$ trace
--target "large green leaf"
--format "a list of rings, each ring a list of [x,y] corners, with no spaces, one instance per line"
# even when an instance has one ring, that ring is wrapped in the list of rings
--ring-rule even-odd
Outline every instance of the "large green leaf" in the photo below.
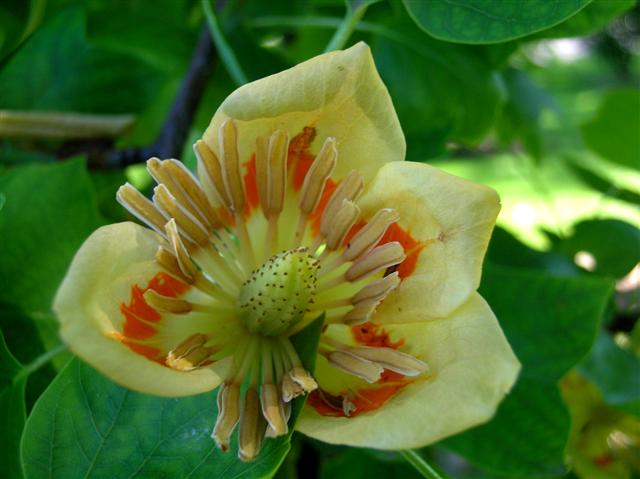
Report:
[[[591,353],[580,366],[580,372],[599,388],[605,403],[636,415],[640,417],[640,360],[631,353],[619,347],[606,332],[602,332],[598,337]]]
[[[557,475],[564,470],[564,450],[569,433],[570,419],[557,388],[557,381],[586,355],[594,340],[613,287],[612,281],[589,277],[553,277],[546,273],[492,266],[486,269],[480,290],[498,317],[505,333],[523,365],[521,375],[514,389],[500,406],[494,419],[488,423],[445,441],[443,445],[462,455],[475,464],[496,474],[514,477]]]
[[[338,453],[329,455],[322,461],[319,477],[322,479],[356,479],[389,478],[417,479],[423,477],[403,460],[390,458],[383,460],[380,455],[375,455],[370,451],[362,450],[351,448],[347,449],[345,448]]]
[[[9,59],[0,72],[0,90],[2,94],[0,108],[30,110],[71,110],[95,113],[111,113],[136,112],[151,102],[156,94],[162,78],[155,69],[129,56],[114,53],[91,44],[86,38],[85,17],[80,10],[67,10],[56,15],[47,22]]]
[[[561,38],[581,36],[595,33],[604,27],[614,19],[626,11],[630,9],[636,4],[636,0],[594,0],[580,11],[569,19],[550,29],[540,32],[539,36],[547,38]]]
[[[389,90],[406,136],[408,147],[408,159],[421,160],[441,154],[447,142],[453,140],[472,145],[482,139],[492,126],[500,109],[503,99],[497,76],[485,59],[483,47],[452,45],[426,37],[409,21],[396,24],[389,24],[376,30],[379,34],[374,39],[372,45],[377,68]]]
[[[18,479],[22,477],[22,472],[19,457],[19,445],[26,417],[25,400],[26,375],[21,377],[22,366],[13,356],[6,346],[1,330],[0,333],[0,431],[2,431],[0,439],[0,477],[10,479]]]
[[[528,35],[555,25],[577,13],[588,4],[591,0],[537,0],[515,1],[493,0],[403,0],[408,11],[418,26],[434,37],[448,41],[474,44],[503,42]]]
[[[594,119],[582,126],[582,134],[586,145],[605,159],[628,167],[640,169],[640,115],[640,89],[623,89],[610,91],[606,94]]]
[[[267,439],[258,459],[250,464],[237,460],[235,439],[232,445],[232,450],[225,454],[216,449],[210,435],[217,413],[215,392],[185,398],[167,399],[135,393],[113,383],[79,360],[74,360],[64,369],[39,400],[28,420],[22,442],[22,458],[26,477],[30,479],[51,478],[71,479],[90,477],[160,477],[193,479],[219,477],[249,478],[272,477],[290,449],[290,434],[276,439]],[[318,340],[323,320],[319,319],[292,340],[306,368],[313,370]],[[305,398],[298,398],[294,404],[290,424],[294,422],[302,407]]]

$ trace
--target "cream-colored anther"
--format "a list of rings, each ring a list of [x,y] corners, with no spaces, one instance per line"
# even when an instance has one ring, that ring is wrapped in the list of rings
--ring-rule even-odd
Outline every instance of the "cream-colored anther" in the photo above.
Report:
[[[164,226],[166,219],[157,209],[153,203],[130,184],[126,183],[119,188],[116,194],[116,200],[132,214],[147,225],[164,236]]]
[[[173,249],[176,259],[181,270],[185,276],[193,278],[197,274],[197,269],[191,260],[189,252],[182,240],[178,232],[176,221],[172,219],[166,223],[165,228],[166,234]]]
[[[237,143],[237,129],[234,121],[228,118],[220,127],[218,133],[218,137],[220,153],[220,164],[222,168],[222,180],[230,202],[230,208],[232,212],[239,213],[242,211],[244,204],[244,187],[240,168],[240,164]]]
[[[148,289],[143,295],[147,304],[156,310],[176,314],[184,314],[193,310],[192,305],[187,301],[161,295],[154,290]]]
[[[163,184],[159,184],[154,189],[154,195],[153,199],[159,209],[166,211],[169,216],[174,218],[181,231],[191,240],[201,246],[209,245],[209,233],[199,220],[195,217],[183,206],[176,199],[169,191],[167,187]]]
[[[353,169],[344,178],[338,185],[329,200],[321,218],[321,229],[327,230],[331,225],[335,216],[341,207],[343,200],[355,201],[364,189],[364,179],[362,175]]]
[[[380,302],[379,299],[374,298],[372,299],[364,300],[354,305],[354,307],[343,316],[342,323],[352,326],[359,324],[362,324],[370,320]]]
[[[348,348],[348,352],[359,357],[376,363],[386,369],[411,377],[420,375],[428,370],[427,364],[410,355],[391,348],[377,347],[359,347],[357,348]]]
[[[360,214],[360,209],[356,204],[348,200],[343,200],[342,206],[335,216],[330,228],[323,231],[321,228],[321,233],[326,239],[326,246],[329,251],[333,251],[337,249],[341,246],[346,235],[359,218]]]
[[[184,341],[176,348],[168,352],[165,362],[167,366],[180,371],[189,371],[197,368],[211,355],[212,350],[204,346],[207,341],[207,337],[202,334],[194,334]]]
[[[303,388],[299,384],[293,380],[289,374],[284,374],[282,381],[282,398],[284,402],[289,402],[295,398],[304,394],[305,392]]]
[[[379,365],[344,351],[336,350],[327,354],[327,358],[332,365],[350,374],[358,377],[370,383],[374,383],[379,380],[384,369]]]
[[[310,392],[314,390],[318,387],[316,382],[312,375],[301,366],[294,366],[288,373],[292,380],[296,383],[302,388],[304,392]]]
[[[279,436],[287,433],[288,431],[287,421],[285,417],[283,406],[278,388],[275,384],[266,383],[261,386],[260,398],[263,416],[267,421],[275,436]]]
[[[278,130],[271,135],[268,145],[268,195],[269,199],[267,215],[278,214],[281,212],[283,207],[286,188],[286,168],[288,148],[289,141],[287,133],[281,130]]]
[[[230,211],[231,201],[224,186],[222,175],[222,167],[219,158],[203,140],[199,140],[193,145],[194,152],[197,158],[200,169],[204,174],[205,178],[213,188],[215,192],[217,201]]]
[[[163,168],[169,174],[186,194],[192,206],[191,211],[195,213],[200,220],[211,228],[216,229],[222,226],[222,222],[218,214],[216,213],[197,180],[184,164],[173,159],[163,161]]]
[[[301,189],[299,207],[304,214],[310,214],[316,207],[319,202],[326,183],[332,174],[337,162],[338,152],[336,146],[336,142],[334,138],[327,138],[306,175]]]
[[[263,137],[256,137],[256,149],[255,153],[256,163],[256,182],[261,208],[265,217],[269,217],[269,174],[268,151],[268,141]]]
[[[229,449],[231,435],[240,417],[240,386],[234,383],[230,384],[226,383],[220,386],[217,397],[218,414],[214,428],[211,436],[216,443],[219,449],[225,452]]]
[[[343,258],[347,261],[352,261],[369,252],[382,238],[390,225],[399,220],[399,215],[394,209],[385,208],[378,211],[367,223],[362,229],[357,232],[347,245],[343,254]]]
[[[170,193],[180,205],[189,210],[193,214],[197,215],[186,193],[182,190],[174,177],[166,170],[165,165],[166,162],[154,157],[146,161],[147,169],[150,174],[158,184],[162,184]]]
[[[173,275],[188,283],[192,283],[194,279],[191,275],[187,275],[181,268],[175,255],[164,246],[159,246],[156,253],[155,258],[156,262],[162,267]]]
[[[381,300],[383,299],[400,284],[400,280],[398,272],[395,272],[386,276],[367,285],[354,295],[351,301],[353,305],[366,300],[375,299]]]
[[[352,282],[363,278],[366,276],[400,263],[406,258],[402,245],[398,242],[389,242],[375,248],[370,252],[357,260],[351,266],[345,273],[345,280]]]
[[[262,416],[260,406],[260,401],[258,393],[254,387],[249,387],[245,393],[243,400],[243,405],[240,420],[238,440],[238,458],[244,461],[251,461],[255,459],[260,451],[266,425]]]

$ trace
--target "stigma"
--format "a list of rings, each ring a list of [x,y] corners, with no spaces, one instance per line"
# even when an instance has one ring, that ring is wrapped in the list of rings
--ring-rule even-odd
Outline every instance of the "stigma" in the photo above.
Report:
[[[292,401],[319,388],[315,378],[305,367],[289,339],[322,316],[324,323],[319,352],[336,370],[374,384],[386,369],[412,378],[428,370],[420,359],[389,348],[363,347],[331,338],[325,331],[332,325],[356,326],[370,321],[381,302],[399,286],[402,277],[395,269],[407,258],[402,243],[384,239],[400,218],[394,209],[384,208],[368,218],[363,218],[357,201],[364,188],[364,178],[356,171],[333,178],[339,159],[339,146],[334,138],[324,138],[315,155],[310,154],[316,130],[308,126],[292,140],[282,129],[254,139],[253,154],[249,159],[239,157],[237,125],[229,119],[217,130],[217,148],[201,139],[193,146],[198,160],[199,179],[176,160],[149,159],[146,167],[157,183],[151,201],[130,185],[123,185],[116,196],[120,203],[161,236],[155,262],[184,286],[177,295],[147,288],[137,304],[141,311],[152,311],[154,321],[146,321],[143,314],[129,315],[144,325],[144,334],[124,336],[133,351],[151,351],[147,357],[186,374],[228,358],[230,366],[217,398],[218,416],[211,436],[222,451],[229,449],[232,436],[237,429],[239,458],[247,462],[256,458],[265,439],[287,434]]]

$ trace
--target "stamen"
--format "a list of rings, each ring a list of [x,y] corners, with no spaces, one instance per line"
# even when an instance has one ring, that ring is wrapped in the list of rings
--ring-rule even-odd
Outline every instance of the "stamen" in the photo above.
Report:
[[[226,452],[229,448],[231,435],[240,417],[240,387],[237,383],[228,384],[226,383],[220,386],[217,397],[218,414],[214,428],[211,436],[215,441],[218,447],[221,451]]]
[[[326,250],[333,251],[340,247],[346,235],[358,219],[360,214],[360,209],[354,202],[344,199],[340,209],[334,217],[334,219],[329,227],[323,230],[321,226],[321,233],[326,239]]]
[[[400,284],[400,280],[398,272],[395,272],[369,284],[360,290],[352,299],[352,303],[356,304],[369,299],[383,299]]]
[[[305,370],[302,366],[294,366],[288,373],[292,380],[302,388],[304,392],[310,392],[314,390],[318,387],[317,383],[311,374]]]
[[[370,383],[374,383],[378,381],[384,370],[381,366],[377,364],[344,351],[336,350],[334,351],[325,353],[325,355],[332,365],[350,374],[361,378]]]
[[[284,375],[282,382],[282,395],[283,401],[288,402],[292,401],[295,398],[304,394],[304,390],[299,384],[294,381],[288,373]]]
[[[262,412],[270,427],[274,432],[276,437],[288,433],[288,428],[282,401],[276,384],[266,383],[261,385],[261,393],[260,395],[262,408]]]
[[[260,411],[260,402],[258,393],[254,387],[249,387],[244,396],[243,405],[240,420],[238,443],[238,458],[244,461],[251,461],[256,458],[261,448],[262,439],[264,435],[266,424]]]
[[[264,137],[256,137],[256,149],[255,153],[256,163],[256,182],[261,208],[266,219],[269,217],[269,169],[268,146],[267,142]]]
[[[410,355],[391,348],[379,347],[358,347],[356,348],[347,348],[350,353],[366,360],[374,362],[386,369],[411,377],[420,375],[428,370],[427,364]]]
[[[191,260],[189,252],[183,242],[178,232],[175,220],[173,218],[166,223],[165,228],[166,234],[173,248],[179,266],[184,275],[188,277],[194,277],[198,270]]]
[[[157,263],[166,270],[170,272],[170,273],[188,283],[192,283],[194,279],[192,276],[188,275],[181,269],[177,259],[175,255],[163,246],[159,246],[155,258]]]
[[[352,264],[345,274],[345,279],[351,282],[359,280],[367,276],[394,265],[401,263],[405,258],[404,250],[400,243],[393,241],[374,248],[371,252],[365,255]]]
[[[200,220],[207,223],[213,230],[222,227],[222,222],[219,216],[215,211],[198,182],[184,164],[176,160],[171,159],[163,162],[163,167],[176,181],[187,196],[192,206],[192,211],[198,214]]]
[[[375,298],[362,301],[354,305],[354,308],[342,317],[340,322],[351,326],[364,323],[368,321],[374,313],[381,300]]]
[[[328,231],[330,228],[335,216],[341,207],[343,200],[355,201],[364,188],[364,178],[358,171],[353,170],[345,176],[331,196],[323,213],[321,221],[321,231]]]
[[[172,195],[164,184],[159,184],[154,189],[154,201],[159,208],[167,212],[169,217],[174,218],[180,229],[187,237],[201,246],[204,246],[208,244],[209,233],[203,225],[181,204],[177,202],[176,198]]]
[[[306,175],[301,189],[299,206],[303,214],[308,215],[315,209],[319,202],[326,183],[332,174],[337,162],[338,153],[336,147],[336,142],[335,138],[327,138]]]
[[[164,225],[166,221],[165,217],[159,212],[153,203],[130,184],[126,183],[119,188],[116,194],[116,200],[132,214],[150,227],[164,236]]]
[[[146,302],[153,308],[160,311],[176,314],[184,314],[193,310],[192,305],[188,301],[164,296],[149,288],[143,295]]]
[[[181,343],[178,347],[168,352],[165,362],[169,367],[182,371],[189,371],[197,368],[210,356],[213,350],[203,346],[207,341],[207,337],[203,334],[194,334],[186,340]]]
[[[223,205],[228,211],[231,211],[231,200],[224,186],[222,168],[221,164],[217,156],[203,140],[198,140],[193,147],[195,153],[199,164],[207,179],[215,194],[216,198],[210,198]],[[208,191],[205,188],[205,193]]]
[[[269,199],[268,206],[268,215],[279,214],[283,207],[286,188],[286,164],[289,140],[287,133],[281,130],[278,130],[271,135],[268,146],[268,195]]]
[[[240,167],[239,156],[237,146],[237,132],[234,120],[228,119],[221,126],[218,132],[218,137],[220,152],[220,163],[222,170],[222,178],[226,193],[230,201],[230,210],[235,213],[241,213],[245,202],[244,189]]]
[[[399,220],[399,214],[393,209],[386,208],[378,211],[361,230],[356,233],[347,246],[343,254],[343,258],[347,261],[353,261],[362,255],[368,253],[381,240],[389,226]]]

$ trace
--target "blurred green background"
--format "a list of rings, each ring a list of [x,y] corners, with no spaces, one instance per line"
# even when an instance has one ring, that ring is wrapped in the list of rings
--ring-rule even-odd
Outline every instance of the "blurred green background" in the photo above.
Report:
[[[5,340],[0,343],[0,478],[146,477],[195,478],[203,477],[410,478],[421,474],[398,454],[327,446],[294,434],[293,440],[256,466],[227,469],[209,458],[212,394],[184,400],[167,400],[128,393],[74,360],[60,344],[50,302],[78,246],[97,226],[129,218],[114,200],[117,187],[127,180],[144,190],[152,185],[141,163],[149,156],[179,157],[192,168],[191,144],[201,135],[219,104],[241,81],[229,57],[231,53],[249,81],[274,73],[321,53],[328,45],[347,46],[363,39],[371,46],[380,73],[390,92],[407,139],[407,160],[425,162],[497,189],[504,204],[487,258],[481,292],[491,305],[524,368],[517,384],[489,423],[417,452],[445,475],[456,478],[640,478],[640,328],[637,324],[640,304],[640,8],[635,0],[287,0],[216,0],[210,4],[228,48],[210,42],[202,3],[194,0],[3,0],[0,6],[0,327]],[[138,414],[141,409],[163,413]]]

